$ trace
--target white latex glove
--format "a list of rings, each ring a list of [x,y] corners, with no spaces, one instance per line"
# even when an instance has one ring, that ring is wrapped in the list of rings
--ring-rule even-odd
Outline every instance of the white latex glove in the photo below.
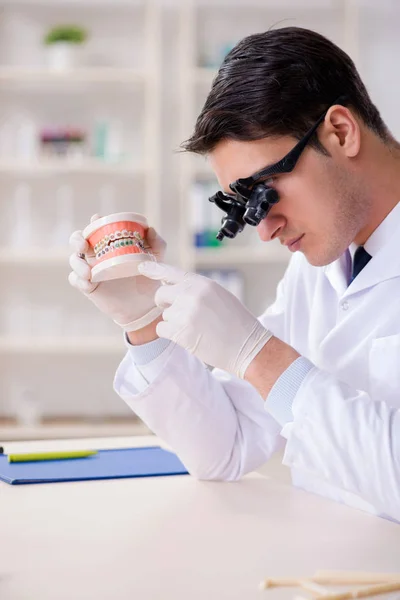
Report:
[[[70,238],[70,245],[73,252],[70,257],[69,262],[72,270],[68,278],[70,284],[81,292],[96,305],[99,310],[112,318],[114,322],[127,332],[135,331],[144,327],[160,316],[162,310],[155,305],[154,297],[157,290],[160,286],[160,282],[151,280],[141,275],[95,283],[91,283],[91,267],[93,263],[94,253],[89,248],[89,244],[83,237],[81,231],[75,231]],[[163,259],[166,247],[166,243],[156,232],[153,228],[149,228],[146,239],[156,260]],[[91,222],[98,219],[100,215],[92,215]]]
[[[209,365],[220,368],[242,378],[248,366],[273,335],[261,324],[236,297],[216,282],[203,276],[185,271],[165,264],[146,262],[139,266],[140,272],[153,280],[163,281],[166,285],[160,286],[155,295],[155,302],[163,311],[163,320],[157,324],[157,334],[161,337],[169,339],[181,346]]]

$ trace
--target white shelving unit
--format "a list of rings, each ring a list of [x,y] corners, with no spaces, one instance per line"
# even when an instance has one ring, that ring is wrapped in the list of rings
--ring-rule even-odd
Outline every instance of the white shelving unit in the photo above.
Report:
[[[31,353],[49,355],[54,354],[58,356],[63,355],[83,356],[88,353],[95,355],[123,354],[123,347],[120,340],[113,337],[90,336],[82,337],[65,337],[61,339],[56,337],[24,337],[4,336],[0,338],[0,352],[19,356],[23,354],[26,355]]]
[[[99,188],[110,185],[126,203],[115,208],[143,211],[153,226],[167,238],[169,248],[184,269],[212,272],[219,269],[241,272],[244,283],[244,301],[252,311],[260,313],[274,297],[276,286],[285,269],[291,254],[278,243],[260,244],[256,231],[249,227],[236,240],[226,240],[222,247],[194,247],[191,226],[190,196],[194,182],[216,181],[207,161],[188,154],[180,154],[173,165],[172,153],[177,144],[192,135],[194,123],[217,72],[217,65],[204,66],[206,58],[246,35],[276,26],[295,25],[316,29],[346,49],[359,65],[361,74],[394,134],[398,136],[399,120],[392,92],[387,95],[387,84],[396,68],[398,41],[393,0],[382,0],[378,7],[372,0],[248,0],[92,0],[0,0],[0,130],[6,114],[24,104],[48,123],[73,107],[71,123],[79,122],[80,113],[111,106],[111,112],[125,124],[134,122],[141,136],[141,147],[124,159],[114,162],[89,156],[65,160],[47,158],[24,160],[0,152],[0,274],[3,284],[0,305],[0,416],[10,414],[18,390],[9,388],[10,379],[34,389],[49,416],[67,414],[128,416],[132,414],[112,390],[113,375],[124,352],[121,331],[67,283],[69,250],[66,244],[50,246],[35,237],[26,247],[6,242],[13,187],[20,182],[36,188],[32,200],[32,218],[42,234],[49,226],[55,186],[72,184],[79,214],[77,228],[85,226],[92,212],[98,212]],[[28,45],[55,21],[81,22],[99,25],[100,36],[121,25],[121,32],[112,44],[113,61],[95,40],[91,51],[99,60],[62,73],[48,70],[38,56],[32,57]],[[27,318],[21,319],[14,293],[20,289],[29,303],[30,326],[26,328]],[[2,27],[11,15],[12,29],[5,36]],[[20,34],[14,27],[18,18],[24,31]],[[18,326],[12,332],[11,322]]]
[[[315,28],[334,40],[354,57],[358,55],[358,29],[359,9],[357,0],[326,0],[319,2],[311,0],[299,3],[289,0],[283,2],[251,0],[245,4],[234,0],[230,2],[223,0],[187,0],[181,5],[180,16],[179,63],[180,87],[180,122],[181,140],[187,139],[192,133],[196,119],[210,89],[217,70],[217,65],[205,66],[201,65],[201,56],[216,48],[215,41],[220,35],[220,43],[238,40],[248,34],[266,30],[277,23]],[[182,155],[181,160],[180,185],[180,253],[184,267],[189,270],[234,268],[245,273],[251,267],[259,270],[261,283],[265,272],[266,279],[273,270],[273,279],[283,274],[291,254],[284,248],[275,243],[263,244],[257,241],[257,232],[246,226],[246,244],[243,232],[235,240],[225,240],[220,248],[193,248],[193,233],[188,226],[191,221],[189,200],[192,186],[199,181],[215,180],[215,190],[219,189],[218,184],[206,162],[191,155]],[[254,310],[261,310],[265,308],[260,287],[256,291],[253,277],[244,294],[244,301]],[[227,10],[236,10],[234,21],[230,20],[226,27]]]
[[[29,68],[21,66],[22,67],[0,67],[0,83],[18,83],[22,85],[33,83],[42,84],[47,83],[54,84],[67,83],[65,84],[78,83],[102,84],[113,83],[121,84],[140,83],[146,82],[146,72],[140,69],[111,67],[79,67],[72,69],[68,69],[61,71],[54,71],[44,67],[35,67]]]
[[[76,174],[101,175],[101,174],[112,175],[121,175],[135,177],[146,175],[145,167],[135,164],[121,162],[116,164],[112,163],[107,163],[94,158],[83,158],[81,159],[47,159],[27,161],[25,160],[0,160],[0,175],[35,176],[45,175]]]
[[[96,200],[100,186],[112,184],[116,192],[113,199],[116,210],[126,210],[127,204],[134,210],[144,212],[153,226],[160,229],[161,125],[161,104],[162,8],[158,0],[129,0],[110,2],[102,0],[27,0],[16,2],[0,2],[0,28],[9,19],[13,28],[17,20],[22,28],[33,28],[27,33],[31,40],[43,24],[42,30],[58,22],[83,22],[90,29],[92,17],[97,26],[101,20],[100,31],[107,36],[109,18],[115,29],[120,24],[127,41],[117,38],[122,47],[134,47],[131,37],[139,30],[141,35],[140,59],[133,55],[130,61],[115,47],[116,55],[105,55],[106,64],[90,64],[63,71],[51,70],[38,63],[30,64],[29,49],[26,62],[13,59],[8,65],[2,51],[8,56],[6,42],[0,48],[0,104],[5,97],[9,115],[14,103],[18,107],[22,104],[39,113],[37,123],[49,107],[49,121],[54,120],[59,102],[66,102],[79,117],[80,106],[107,109],[107,114],[124,122],[125,113],[119,115],[120,106],[124,109],[133,97],[132,111],[134,120],[136,107],[141,106],[137,121],[141,145],[133,160],[130,155],[117,161],[109,161],[89,155],[75,158],[36,158],[30,161],[1,155],[0,160],[0,180],[3,184],[3,196],[10,192],[10,186],[21,182],[39,190],[31,199],[31,210],[36,222],[48,219],[42,200],[51,198],[60,182],[73,186],[77,228],[86,226],[89,215],[98,210]],[[1,373],[0,416],[14,414],[12,403],[19,385],[39,395],[44,417],[64,414],[66,406],[68,414],[94,413],[129,417],[133,414],[115,395],[112,389],[113,374],[125,351],[121,331],[102,315],[67,283],[69,248],[65,246],[30,245],[22,247],[4,245],[4,239],[0,248],[0,272],[7,283],[7,297],[14,298],[16,294],[30,302],[34,298],[37,305],[54,302],[68,321],[82,312],[82,332],[68,331],[68,324],[52,334],[50,324],[44,333],[27,331],[23,336],[20,328],[14,332],[10,331],[9,314],[10,306],[2,302],[0,349],[4,366]],[[98,361],[108,366],[100,368],[93,383],[93,374],[82,380],[75,375],[77,364],[92,367]],[[64,364],[57,381],[56,402],[51,399],[55,395],[54,382],[45,385],[50,373],[55,372]],[[88,412],[82,402],[93,394],[98,395],[98,406],[94,403]],[[125,197],[125,205],[119,201],[119,192]],[[19,380],[9,381],[16,371]],[[3,199],[3,210],[11,205]],[[94,55],[100,46],[92,47]],[[134,26],[129,30],[129,19]]]
[[[283,273],[289,257],[287,250],[275,244],[267,246],[258,242],[255,230],[253,234],[253,243],[245,244],[243,239],[227,240],[219,247],[195,247],[193,231],[190,226],[192,222],[190,198],[192,186],[197,182],[206,181],[215,181],[215,192],[219,185],[206,160],[185,153],[181,157],[181,165],[179,186],[180,208],[180,229],[179,242],[183,268],[190,270],[207,270],[211,277],[216,271],[233,269],[241,273],[254,267],[263,270],[270,267]],[[207,96],[217,71],[215,67],[204,67],[199,62],[199,40],[201,24],[199,18],[199,11],[204,10],[212,12],[220,3],[207,3],[193,0],[189,0],[181,5],[180,14],[179,63],[180,93],[180,133],[181,140],[187,139],[192,132],[200,108]],[[264,299],[258,298],[245,286],[243,300],[254,309]],[[246,232],[248,240],[250,232]]]
[[[49,265],[54,265],[61,266],[67,264],[70,252],[67,246],[63,251],[62,249],[52,250],[52,252],[47,252],[42,248],[38,248],[32,247],[27,250],[19,250],[11,249],[7,248],[0,248],[0,265],[12,265],[24,267],[28,267],[36,264],[45,267]]]

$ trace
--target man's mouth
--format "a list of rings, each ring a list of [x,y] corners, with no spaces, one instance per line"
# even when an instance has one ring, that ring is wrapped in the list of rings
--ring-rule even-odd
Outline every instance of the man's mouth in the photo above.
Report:
[[[289,250],[293,252],[298,250],[301,244],[301,241],[305,234],[303,234],[295,238],[293,238],[284,242],[284,245],[288,247]]]

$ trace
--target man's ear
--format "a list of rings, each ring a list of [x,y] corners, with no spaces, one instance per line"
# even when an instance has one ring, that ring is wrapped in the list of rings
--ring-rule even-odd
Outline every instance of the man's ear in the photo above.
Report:
[[[361,138],[361,132],[359,124],[352,111],[345,107],[340,105],[333,105],[328,111],[325,117],[323,130],[321,131],[320,138],[321,142],[331,155],[340,152],[349,158],[353,158],[357,156],[360,150]]]

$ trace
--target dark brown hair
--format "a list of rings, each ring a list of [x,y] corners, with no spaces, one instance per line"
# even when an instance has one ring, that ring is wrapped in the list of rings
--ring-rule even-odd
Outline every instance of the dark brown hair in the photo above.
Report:
[[[239,42],[227,55],[220,68],[195,126],[194,133],[182,146],[185,151],[206,155],[223,139],[250,141],[270,136],[291,136],[300,139],[330,105],[340,96],[346,97],[346,105],[352,108],[370,129],[386,142],[391,136],[378,110],[372,102],[352,60],[345,52],[325,37],[311,30],[295,27],[287,27],[248,36]],[[315,135],[310,143],[317,149],[324,151]]]

